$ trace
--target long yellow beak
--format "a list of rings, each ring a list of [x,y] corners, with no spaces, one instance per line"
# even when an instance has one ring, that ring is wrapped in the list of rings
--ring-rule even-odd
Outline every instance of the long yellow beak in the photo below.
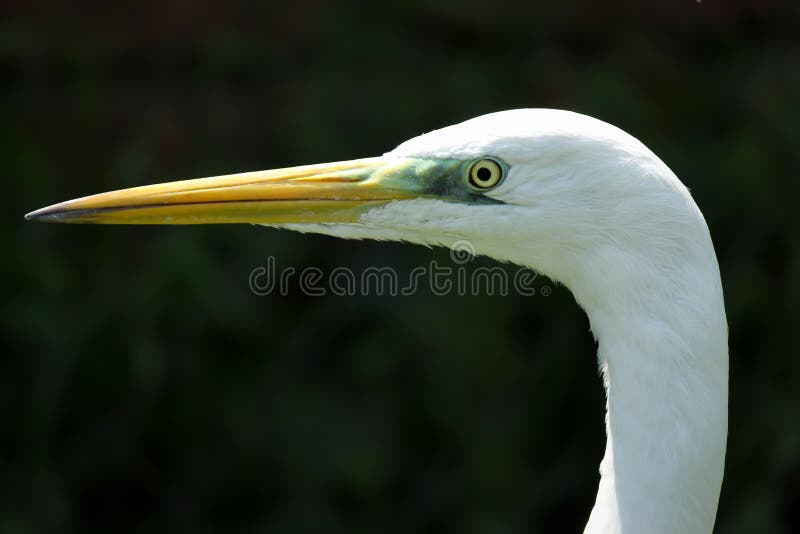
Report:
[[[171,224],[250,223],[275,224],[301,222],[354,222],[365,212],[394,200],[431,196],[431,179],[438,175],[441,162],[419,159],[370,158],[350,161],[188,180],[133,188],[99,194],[57,204],[27,214],[25,219],[56,222],[112,224]]]

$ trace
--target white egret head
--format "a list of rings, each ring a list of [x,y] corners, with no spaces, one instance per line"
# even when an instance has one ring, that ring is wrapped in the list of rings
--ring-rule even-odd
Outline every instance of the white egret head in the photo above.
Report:
[[[678,253],[694,234],[701,240],[705,226],[685,187],[654,154],[629,134],[601,121],[565,110],[525,109],[489,114],[410,139],[382,157],[169,183],[101,194],[59,204],[28,214],[28,218],[61,222],[160,224],[247,222],[344,237],[395,240],[448,246],[457,241],[468,240],[478,253],[532,267],[570,286],[588,275],[587,270],[615,272],[640,256]]]

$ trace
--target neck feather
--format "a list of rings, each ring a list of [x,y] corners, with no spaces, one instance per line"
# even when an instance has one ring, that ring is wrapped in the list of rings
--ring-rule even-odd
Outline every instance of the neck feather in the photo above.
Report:
[[[707,253],[699,254],[693,263],[661,273],[654,279],[626,280],[621,285],[609,276],[603,294],[575,295],[584,305],[598,341],[598,357],[607,394],[607,448],[600,467],[601,477],[597,498],[585,534],[632,534],[646,532],[650,534],[710,534],[713,528],[723,473],[727,426],[727,397],[728,375],[727,329],[718,268],[709,239]]]

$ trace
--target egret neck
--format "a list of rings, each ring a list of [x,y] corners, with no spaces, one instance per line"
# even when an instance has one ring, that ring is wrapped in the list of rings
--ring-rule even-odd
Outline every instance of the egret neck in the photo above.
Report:
[[[713,528],[723,472],[727,431],[728,355],[723,303],[714,255],[701,255],[693,266],[682,265],[678,272],[663,272],[651,281],[607,276],[601,286],[592,284],[592,295],[575,294],[579,302],[583,302],[598,344],[598,359],[607,395],[606,416],[607,445],[600,469],[601,478],[595,504],[585,530],[586,534],[641,533],[710,533]]]

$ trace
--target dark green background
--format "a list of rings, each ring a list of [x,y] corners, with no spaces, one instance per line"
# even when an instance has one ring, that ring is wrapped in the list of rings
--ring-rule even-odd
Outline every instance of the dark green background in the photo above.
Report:
[[[448,251],[300,235],[252,227],[85,227],[24,223],[24,212],[88,193],[166,180],[381,154],[408,137],[491,111],[519,107],[557,107],[583,112],[618,125],[643,140],[689,185],[709,223],[721,265],[731,336],[730,440],[716,532],[797,533],[800,484],[799,216],[800,10],[796,1],[675,1],[493,2],[247,2],[169,1],[83,3],[11,0],[0,12],[0,122],[2,337],[0,368],[0,532],[344,532],[580,532],[592,505],[603,448],[603,396],[587,321],[563,286],[547,297],[437,297],[427,290],[410,297],[306,297],[295,286],[288,296],[257,297],[248,290],[248,274],[274,254],[280,267],[397,266],[402,274],[433,260],[449,264]]]

